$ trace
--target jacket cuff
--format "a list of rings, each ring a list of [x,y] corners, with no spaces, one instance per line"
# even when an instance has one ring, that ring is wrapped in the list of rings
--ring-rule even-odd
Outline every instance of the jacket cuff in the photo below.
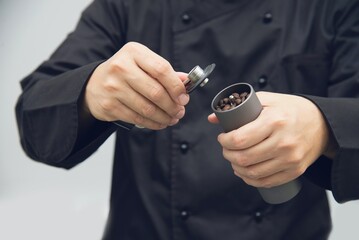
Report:
[[[356,199],[359,199],[359,176],[358,172],[359,168],[359,124],[359,99],[347,98],[328,98],[313,96],[303,96],[312,101],[321,111],[327,123],[328,128],[337,144],[338,148],[335,158],[332,160],[323,156],[318,159],[318,163],[312,165],[308,170],[307,176],[315,183],[328,189],[332,190],[333,195],[337,202],[344,202]]]
[[[78,101],[87,82],[93,71],[101,62],[96,62],[67,72],[57,76],[52,79],[38,80],[21,98],[17,107],[17,111],[20,130],[21,142],[27,154],[33,159],[53,165],[57,165],[71,154],[76,142],[78,130],[79,117],[78,108]]]

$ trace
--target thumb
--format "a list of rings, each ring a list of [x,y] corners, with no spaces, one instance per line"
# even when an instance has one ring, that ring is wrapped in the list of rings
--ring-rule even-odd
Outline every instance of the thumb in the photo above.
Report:
[[[177,75],[182,81],[183,82],[188,79],[188,74],[183,72],[176,72]]]
[[[267,106],[272,105],[272,104],[274,100],[275,94],[270,92],[259,91],[261,92],[256,92],[256,94],[259,100],[262,105],[263,106]]]
[[[213,113],[208,116],[208,120],[210,123],[217,124],[219,123],[219,121],[215,114]]]

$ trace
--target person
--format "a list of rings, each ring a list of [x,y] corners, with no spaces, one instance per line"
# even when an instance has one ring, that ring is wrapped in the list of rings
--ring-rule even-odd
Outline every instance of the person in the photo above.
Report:
[[[338,203],[358,199],[359,123],[359,2],[355,0],[253,1],[199,1],[95,0],[84,10],[76,28],[50,57],[20,83],[23,90],[17,102],[16,112],[21,143],[29,158],[57,167],[69,169],[84,161],[112,134],[116,133],[116,139],[110,208],[104,239],[227,239],[317,239],[327,239],[331,229],[330,213],[325,189],[330,189]],[[248,82],[256,90],[263,109],[257,119],[236,130],[224,134],[211,108],[211,100],[222,89],[236,82]],[[297,178],[302,182],[301,191],[291,200],[281,204],[268,204],[258,195],[257,187],[269,188],[283,184]],[[211,63],[217,64],[207,85],[188,95],[183,84],[189,71],[196,65],[205,66]],[[129,125],[137,125],[130,130],[117,126],[114,121]]]

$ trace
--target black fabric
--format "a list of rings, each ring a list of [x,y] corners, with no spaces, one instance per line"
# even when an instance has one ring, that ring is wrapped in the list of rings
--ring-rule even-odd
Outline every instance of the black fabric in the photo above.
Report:
[[[21,82],[23,92],[18,101],[16,109],[21,142],[26,153],[33,159],[58,167],[70,168],[83,161],[91,154],[115,131],[117,136],[109,217],[104,239],[128,240],[145,239],[165,240],[172,239],[243,239],[247,240],[256,239],[276,240],[281,239],[327,239],[331,226],[330,213],[324,187],[332,190],[337,202],[343,202],[359,198],[359,176],[358,172],[359,147],[359,2],[354,0],[312,0],[246,1],[218,0],[204,1],[182,0],[95,0],[83,13],[78,25],[51,57]],[[223,159],[221,149],[216,139],[222,129],[207,122],[207,115],[211,113],[210,102],[219,90],[236,82],[248,82],[257,90],[298,94],[311,99],[321,110],[339,147],[335,161],[322,157],[302,177],[303,187],[298,196],[285,204],[269,205],[262,200],[256,189],[247,185],[234,175],[228,162]],[[208,84],[192,93],[190,102],[186,109],[186,116],[175,126],[159,131],[133,128],[129,132],[110,123],[96,122],[96,129],[103,129],[80,145],[78,102],[87,80],[99,62],[108,59],[128,41],[140,42],[170,61],[176,70],[188,72],[196,65],[205,66],[214,62],[217,66]],[[180,150],[183,143],[188,147],[186,151]]]

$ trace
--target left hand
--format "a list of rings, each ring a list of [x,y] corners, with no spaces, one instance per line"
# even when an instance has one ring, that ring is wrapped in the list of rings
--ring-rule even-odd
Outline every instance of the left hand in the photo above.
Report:
[[[237,129],[227,133],[223,133],[218,136],[218,141],[223,146],[223,157],[230,162],[235,174],[242,179],[248,184],[257,187],[263,187],[267,188],[280,185],[290,181],[302,175],[306,170],[326,149],[328,142],[328,129],[325,121],[319,109],[309,100],[299,96],[266,92],[258,92],[257,95],[263,106],[263,110],[257,119]],[[209,122],[218,124],[218,120],[213,113],[208,118]]]

